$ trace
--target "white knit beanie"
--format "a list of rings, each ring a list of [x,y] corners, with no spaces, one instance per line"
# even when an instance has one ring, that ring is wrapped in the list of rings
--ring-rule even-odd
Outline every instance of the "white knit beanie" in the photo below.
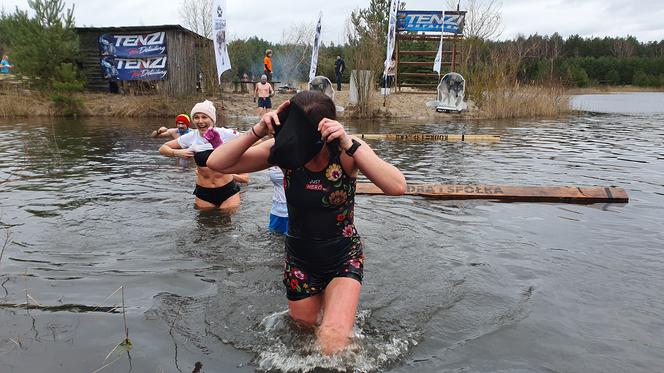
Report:
[[[216,110],[213,103],[209,100],[205,100],[205,101],[195,104],[191,111],[191,115],[192,121],[195,114],[200,113],[204,114],[212,119],[213,123],[216,123]]]

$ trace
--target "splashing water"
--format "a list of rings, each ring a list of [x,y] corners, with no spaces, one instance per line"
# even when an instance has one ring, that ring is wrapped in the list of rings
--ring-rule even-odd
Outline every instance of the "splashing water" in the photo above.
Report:
[[[353,341],[346,349],[332,356],[327,356],[322,354],[313,333],[298,326],[288,315],[287,310],[266,316],[258,326],[258,334],[265,339],[266,350],[260,351],[255,361],[260,370],[269,371],[276,370],[286,372],[309,372],[322,369],[333,371],[372,372],[399,360],[417,343],[417,333],[408,332],[400,336],[393,336],[381,334],[370,322],[371,311],[359,311],[353,333]]]

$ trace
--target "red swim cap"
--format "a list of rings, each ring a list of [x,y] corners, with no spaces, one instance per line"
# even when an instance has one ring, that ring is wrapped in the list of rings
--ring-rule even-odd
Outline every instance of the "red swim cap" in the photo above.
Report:
[[[175,118],[176,126],[178,122],[184,122],[187,126],[187,128],[190,124],[190,119],[188,115],[186,114],[180,114]]]

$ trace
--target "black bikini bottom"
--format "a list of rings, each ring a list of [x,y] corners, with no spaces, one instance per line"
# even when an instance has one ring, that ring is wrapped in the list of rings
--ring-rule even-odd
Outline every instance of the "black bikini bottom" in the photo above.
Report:
[[[208,188],[197,185],[193,193],[197,197],[205,201],[213,204],[218,207],[226,200],[235,194],[239,193],[240,189],[238,185],[233,180],[221,187],[213,188]]]

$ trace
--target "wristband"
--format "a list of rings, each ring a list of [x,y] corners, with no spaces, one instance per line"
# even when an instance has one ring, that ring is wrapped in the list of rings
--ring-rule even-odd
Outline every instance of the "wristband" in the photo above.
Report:
[[[362,144],[354,139],[352,139],[352,144],[349,148],[345,150],[346,154],[352,157],[354,156],[354,154],[356,151],[361,145]]]

